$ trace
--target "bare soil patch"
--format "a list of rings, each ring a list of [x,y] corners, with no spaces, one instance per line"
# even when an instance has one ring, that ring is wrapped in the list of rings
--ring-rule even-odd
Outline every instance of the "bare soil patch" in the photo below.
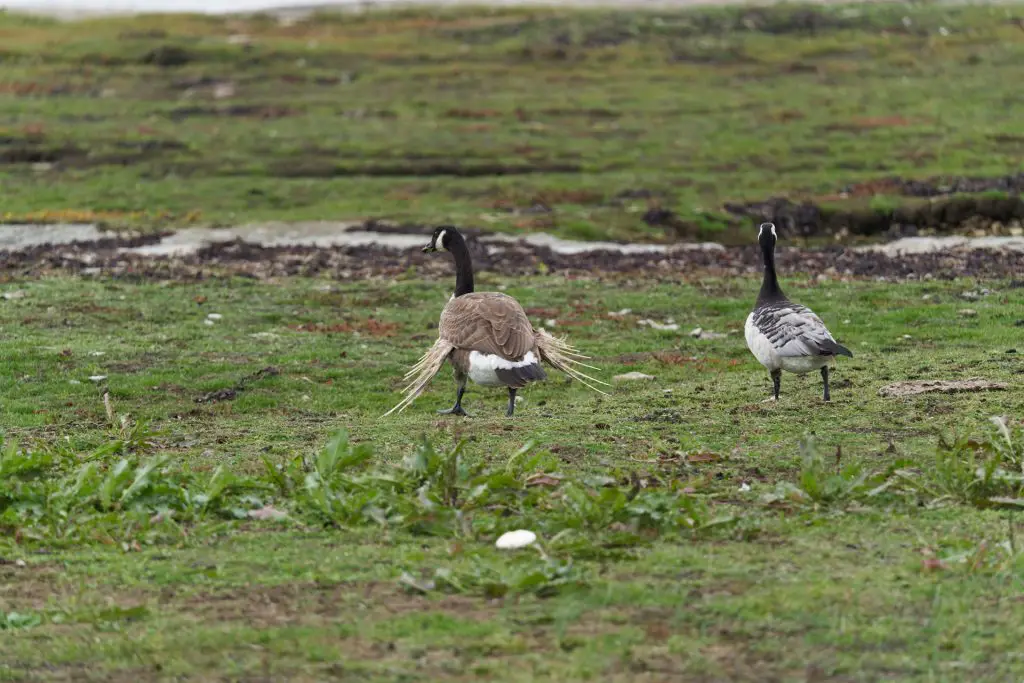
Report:
[[[1007,390],[1007,384],[999,382],[993,382],[981,379],[971,379],[959,381],[933,380],[911,381],[899,382],[882,387],[878,392],[880,396],[898,398],[929,393],[944,393],[948,394]]]
[[[291,276],[322,276],[346,281],[404,276],[413,267],[418,276],[430,279],[451,279],[453,270],[449,260],[422,253],[419,249],[404,250],[377,246],[339,247],[286,246],[266,247],[239,240],[212,244],[185,256],[149,255],[121,252],[118,248],[154,243],[155,237],[120,239],[112,238],[63,246],[38,245],[25,249],[0,251],[0,273],[32,278],[53,273],[71,273],[120,279],[190,281],[236,276],[264,279]],[[554,272],[570,277],[633,276],[666,281],[679,281],[692,278],[750,276],[761,272],[761,256],[756,244],[719,250],[677,250],[659,254],[604,251],[561,254],[549,248],[520,242],[505,244],[493,251],[473,237],[480,232],[465,230],[476,269],[506,276]],[[958,250],[890,256],[879,252],[855,250],[841,245],[821,248],[781,247],[777,256],[779,267],[790,273],[811,273],[832,278],[883,278],[895,280],[948,279],[967,276],[984,279],[1014,278],[1024,271],[1024,251]],[[403,226],[403,231],[429,235],[433,226]],[[371,220],[362,229],[377,230],[377,223]]]
[[[915,236],[922,230],[950,233],[965,229],[983,228],[1024,221],[1024,200],[1019,196],[969,196],[957,195],[931,201],[914,202],[892,208],[845,209],[828,207],[809,200],[795,201],[782,197],[741,204],[727,203],[724,207],[728,213],[737,218],[775,223],[783,235],[809,237],[845,234],[864,236],[882,235],[892,237]],[[905,183],[899,179],[852,186],[842,193],[827,199],[840,200],[850,196],[865,196],[877,194],[907,194],[914,197],[941,197],[943,188],[952,191],[956,184],[947,186]]]

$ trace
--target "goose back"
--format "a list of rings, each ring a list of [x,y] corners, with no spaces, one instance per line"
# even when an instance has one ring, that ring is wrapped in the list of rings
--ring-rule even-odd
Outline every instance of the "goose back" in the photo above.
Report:
[[[499,292],[481,292],[465,294],[451,299],[442,312],[439,324],[439,336],[448,341],[457,349],[497,356],[506,361],[520,361],[529,351],[538,356],[535,332],[523,308],[514,298]]]
[[[752,324],[767,340],[776,354],[782,357],[823,356],[837,355],[842,347],[834,339],[820,318],[807,307],[783,299],[758,306],[752,313]]]

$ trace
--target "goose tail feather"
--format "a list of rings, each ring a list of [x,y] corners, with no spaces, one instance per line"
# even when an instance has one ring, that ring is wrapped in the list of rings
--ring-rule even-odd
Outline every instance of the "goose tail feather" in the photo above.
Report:
[[[404,395],[401,401],[381,417],[386,417],[396,412],[400,412],[410,405],[425,388],[432,378],[438,373],[454,347],[449,341],[439,338],[434,344],[405,375],[403,379],[407,384],[403,390]]]
[[[537,346],[541,355],[541,359],[570,377],[579,381],[589,388],[603,395],[609,395],[593,384],[609,385],[605,382],[590,376],[577,368],[582,367],[597,370],[594,366],[584,363],[579,359],[590,359],[583,355],[564,339],[555,337],[542,329],[535,334]]]

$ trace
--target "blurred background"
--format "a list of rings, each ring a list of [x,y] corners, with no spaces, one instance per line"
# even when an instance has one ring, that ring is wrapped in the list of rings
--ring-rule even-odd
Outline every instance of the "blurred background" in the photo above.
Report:
[[[5,73],[0,88],[0,163],[6,224],[75,223],[143,233],[188,227],[233,228],[279,222],[336,221],[315,235],[347,229],[429,225],[449,221],[477,231],[625,242],[747,244],[749,226],[768,219],[805,244],[886,240],[949,233],[1016,238],[1021,236],[1021,159],[1024,143],[1017,75],[1024,53],[1024,26],[1014,5],[903,4],[734,6],[624,2],[580,9],[504,2],[487,6],[281,2],[269,0],[101,0],[71,3],[18,0],[0,17]]]

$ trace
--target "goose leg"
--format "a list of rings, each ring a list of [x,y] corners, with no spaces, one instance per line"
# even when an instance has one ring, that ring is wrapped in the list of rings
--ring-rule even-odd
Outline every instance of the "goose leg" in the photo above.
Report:
[[[779,398],[781,382],[781,369],[777,369],[770,372],[773,383],[773,396],[772,400],[777,401]]]
[[[821,369],[821,374],[823,381],[823,400],[826,402],[830,402],[829,372],[829,367],[824,365]]]
[[[457,378],[458,384],[456,400],[454,405],[452,408],[438,411],[439,414],[448,414],[469,417],[469,414],[465,412],[461,405],[461,401],[465,392],[467,381],[465,377],[461,377]]]
[[[508,388],[509,395],[509,399],[508,408],[506,413],[506,417],[512,417],[514,413],[516,393],[518,391],[514,388]]]

